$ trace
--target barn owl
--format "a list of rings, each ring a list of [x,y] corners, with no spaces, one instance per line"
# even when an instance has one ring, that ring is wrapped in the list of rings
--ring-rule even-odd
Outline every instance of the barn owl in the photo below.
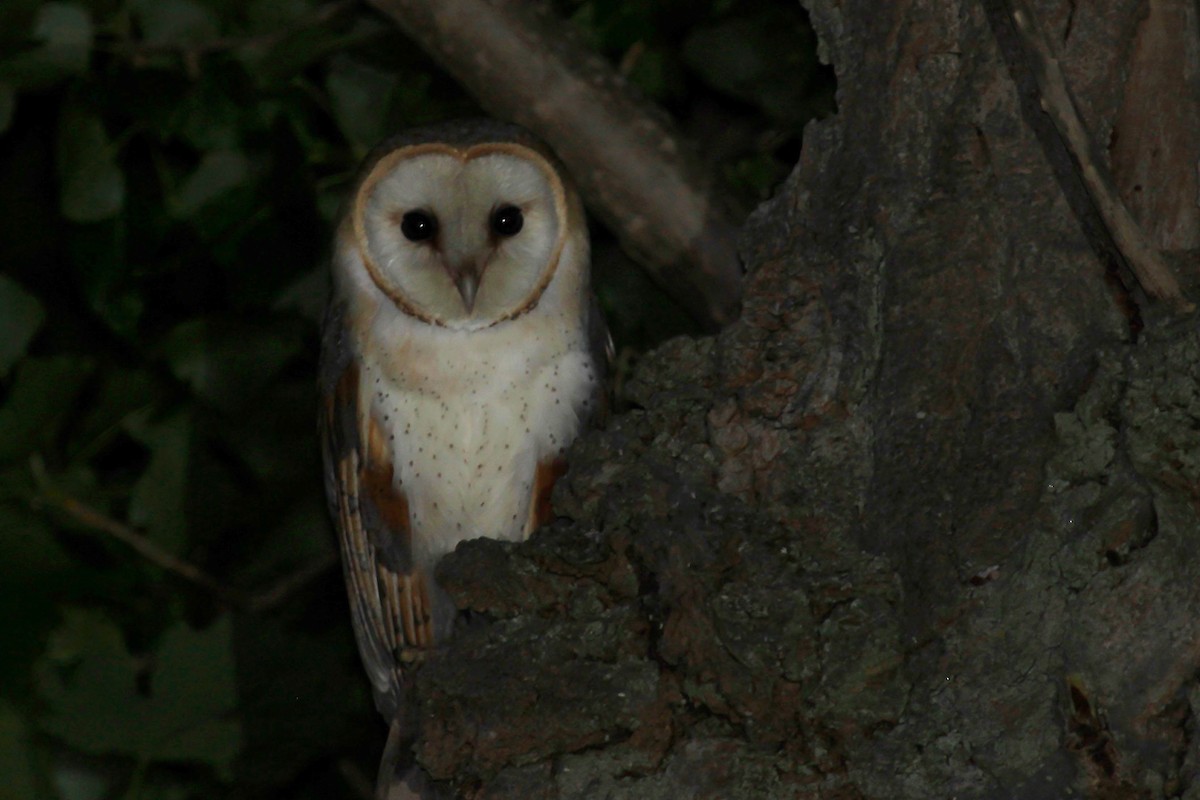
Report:
[[[337,527],[357,643],[380,712],[392,723],[400,710],[412,663],[449,635],[456,609],[434,581],[434,565],[460,542],[475,536],[520,541],[550,517],[549,492],[564,466],[564,451],[601,406],[606,330],[593,302],[589,281],[589,244],[582,204],[555,158],[525,131],[512,126],[483,121],[429,127],[404,134],[381,145],[367,159],[337,232],[333,256],[334,289],[322,339],[321,422],[327,493]]]

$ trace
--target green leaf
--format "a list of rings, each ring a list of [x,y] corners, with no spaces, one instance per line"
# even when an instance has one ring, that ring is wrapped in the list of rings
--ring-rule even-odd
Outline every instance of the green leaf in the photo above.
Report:
[[[252,0],[247,6],[246,15],[252,31],[265,33],[278,31],[282,27],[293,25],[303,20],[313,12],[314,6],[313,0]]]
[[[35,584],[61,583],[57,576],[72,570],[77,566],[54,538],[51,526],[45,515],[33,512],[30,508],[14,503],[0,503],[0,549],[10,580],[6,583],[20,583],[24,590]],[[2,476],[7,484],[14,478],[10,473]]]
[[[110,793],[112,785],[116,779],[110,770],[105,770],[102,765],[86,764],[76,760],[60,759],[55,765],[53,778],[54,786],[61,800],[104,800]]]
[[[65,599],[95,595],[99,584],[112,578],[112,573],[81,563],[60,544],[51,517],[40,500],[28,464],[19,464],[0,471],[0,564],[4,564],[4,578],[0,582],[0,619],[6,620],[0,631],[0,692],[12,697],[25,697],[30,679],[30,667],[43,648],[46,635],[58,621],[58,607]],[[55,475],[55,485],[77,485],[80,476],[61,474]]]
[[[6,702],[0,699],[0,775],[4,776],[0,795],[7,800],[33,800],[37,795],[35,791],[36,780],[28,730],[25,720]]]
[[[243,129],[253,129],[252,118],[243,107],[244,100],[238,96],[239,82],[232,77],[237,65],[206,65],[205,69],[190,86],[188,91],[172,106],[172,113],[166,116],[165,124],[160,126],[165,140],[177,134],[197,150],[218,152],[236,150]]]
[[[145,308],[146,298],[134,279],[139,267],[130,257],[126,223],[131,214],[96,223],[77,226],[71,231],[67,241],[77,283],[90,308],[113,331],[124,338],[132,338]],[[144,224],[152,213],[145,209],[147,199],[144,195],[140,199],[142,206],[135,222]]]
[[[386,72],[340,55],[334,57],[326,83],[336,118],[347,139],[364,150],[379,142],[384,136],[393,93],[398,83],[398,77],[392,72]]]
[[[336,17],[320,24],[301,26],[263,44],[251,43],[239,48],[236,55],[261,88],[278,87],[287,84],[311,65],[333,54],[346,52],[365,42],[394,35],[394,30],[383,21],[366,15],[358,15],[348,29]]]
[[[0,378],[5,377],[14,364],[25,354],[28,346],[44,320],[44,311],[39,301],[25,290],[17,283],[4,275],[0,275]]]
[[[5,579],[0,582],[0,614],[7,622],[0,630],[0,686],[6,694],[26,691],[30,679],[29,668],[40,651],[46,634],[57,621],[57,605],[65,594],[79,588],[71,579],[80,576],[80,568],[59,545],[46,515],[33,512],[26,502],[0,502],[0,560],[5,566]],[[19,477],[14,469],[0,476],[3,492],[12,491]]]
[[[323,318],[330,291],[329,268],[323,264],[315,268],[307,271],[294,280],[279,296],[271,308],[276,311],[292,311],[314,323],[319,324]]]
[[[197,168],[175,194],[171,207],[172,215],[178,218],[189,218],[207,204],[243,183],[250,174],[250,162],[242,152],[233,150],[212,151],[205,155]]]
[[[67,105],[61,112],[59,127],[57,161],[60,189],[60,208],[65,218],[77,222],[95,222],[115,216],[123,207],[125,195],[125,179],[116,161],[116,149],[110,141],[99,117],[75,105]]]
[[[127,423],[130,418],[147,409],[162,395],[162,388],[147,370],[113,367],[105,371],[99,386],[89,400],[86,414],[73,428],[72,447],[68,453],[72,459],[88,459],[107,445],[123,430],[127,430]]]
[[[209,9],[191,0],[134,0],[132,7],[145,40],[149,43],[159,45],[194,45],[216,38],[220,32],[218,22]]]
[[[61,2],[45,2],[38,10],[31,33],[31,39],[38,44],[32,49],[18,54],[0,63],[0,80],[22,89],[42,89],[67,77],[87,73],[93,37],[93,26],[87,10],[77,3]]]
[[[236,678],[232,648],[232,625],[229,617],[222,617],[206,631],[198,632],[180,623],[168,631],[158,652],[158,668],[152,678],[152,686],[165,721],[170,721],[169,730],[179,730],[178,736],[168,738],[158,744],[157,757],[172,760],[202,760],[216,765],[226,778],[230,777],[232,764],[241,747],[240,722],[228,719],[237,706]]]
[[[279,620],[279,615],[245,615],[238,618],[235,634],[245,731],[245,758],[239,764],[238,787],[269,787],[290,781],[315,758],[322,759],[329,753],[330,742],[355,741],[365,726],[375,725],[366,683],[352,654],[354,649],[349,625],[332,626],[314,632],[309,625],[302,630],[286,627]],[[246,795],[260,796],[261,790]]]
[[[232,412],[252,400],[290,360],[302,351],[304,344],[301,325],[284,320],[274,320],[255,324],[222,320],[200,319],[183,323],[170,332],[163,342],[163,354],[175,375],[191,386],[197,395],[218,408]]]
[[[22,44],[28,44],[29,34],[42,4],[42,0],[7,0],[0,4],[0,51],[11,51],[20,49]]]
[[[71,68],[78,73],[87,69],[87,59],[93,36],[91,19],[86,9],[80,3],[60,2],[46,2],[41,6],[33,32],[34,38],[42,42],[47,49],[62,57],[64,64],[70,63]]]
[[[236,576],[240,584],[268,586],[282,576],[297,571],[333,553],[335,538],[331,531],[328,507],[319,492],[307,493],[289,503],[282,517],[276,522],[272,520],[269,534],[256,544],[251,553],[238,562]]]
[[[10,85],[6,83],[0,82],[0,134],[4,133],[10,125],[15,107],[16,93],[15,89]]]
[[[193,428],[191,414],[180,412],[162,421],[150,422],[148,413],[132,415],[126,424],[132,436],[151,450],[150,463],[134,487],[130,500],[129,517],[131,523],[147,530],[153,540],[171,552],[180,552],[183,547],[187,528],[186,500]]]
[[[41,695],[50,712],[41,721],[41,728],[75,748],[93,754],[117,753],[132,756],[142,763],[177,761],[211,764],[227,779],[241,746],[241,724],[231,717],[236,705],[235,674],[231,648],[231,622],[226,616],[204,631],[195,631],[178,622],[164,634],[153,660],[148,695],[140,692],[138,663],[127,650],[119,630],[103,616],[93,612],[69,610],[64,625],[55,634],[38,670]]]
[[[236,450],[244,463],[264,482],[281,481],[281,489],[290,489],[298,484],[306,485],[318,468],[313,459],[316,453],[307,437],[296,439],[294,431],[305,431],[311,427],[311,410],[317,401],[312,381],[303,379],[273,381],[256,395],[256,402],[248,405],[221,426],[220,437],[230,449]]]
[[[67,412],[74,408],[76,396],[93,369],[91,360],[67,356],[49,358],[26,358],[17,366],[8,400],[0,410],[0,463],[21,459],[53,440]]]

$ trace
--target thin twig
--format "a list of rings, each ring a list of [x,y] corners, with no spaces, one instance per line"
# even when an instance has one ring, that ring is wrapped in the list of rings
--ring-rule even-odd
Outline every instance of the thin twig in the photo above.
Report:
[[[101,38],[96,49],[104,50],[135,62],[158,56],[175,56],[183,59],[188,72],[193,77],[199,73],[199,62],[201,58],[212,53],[247,48],[265,49],[276,44],[295,32],[327,23],[339,15],[357,6],[359,0],[340,0],[317,8],[310,14],[280,28],[268,32],[246,36],[219,36],[196,42],[173,42],[159,43],[140,41],[133,41],[126,37],[110,43]]]
[[[280,579],[266,589],[249,594],[223,584],[203,569],[166,551],[133,527],[112,517],[55,487],[41,458],[35,454],[30,460],[30,468],[43,501],[86,528],[104,533],[128,546],[148,562],[208,592],[224,605],[254,612],[262,612],[281,605],[300,588],[335,565],[337,561],[337,553],[326,554],[291,574]]]
[[[1010,10],[1018,34],[1026,44],[1032,58],[1033,73],[1041,95],[1041,108],[1049,116],[1077,164],[1081,178],[1116,247],[1148,295],[1165,301],[1178,311],[1191,312],[1195,307],[1184,295],[1174,275],[1156,248],[1151,245],[1118,194],[1113,180],[1082,120],[1054,51],[1025,0],[1010,0]]]
[[[182,578],[187,581],[221,597],[228,597],[232,592],[204,570],[171,554],[131,527],[109,516],[54,487],[41,458],[35,455],[30,460],[31,471],[43,498],[50,504],[85,527],[105,533],[130,547],[149,562]]]
[[[337,565],[339,558],[337,552],[331,551],[294,572],[280,579],[267,589],[251,594],[246,603],[247,610],[257,612],[266,611],[281,605],[303,586]]]

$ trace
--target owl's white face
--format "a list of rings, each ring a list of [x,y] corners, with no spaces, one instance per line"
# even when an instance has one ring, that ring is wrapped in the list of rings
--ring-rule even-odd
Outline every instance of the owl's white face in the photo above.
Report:
[[[381,159],[364,180],[354,203],[352,223],[360,252],[373,281],[402,310],[430,323],[456,329],[480,328],[518,315],[536,304],[557,266],[565,237],[567,205],[563,184],[550,164],[536,152],[519,144],[501,143],[459,149],[441,144],[424,144],[401,148]]]

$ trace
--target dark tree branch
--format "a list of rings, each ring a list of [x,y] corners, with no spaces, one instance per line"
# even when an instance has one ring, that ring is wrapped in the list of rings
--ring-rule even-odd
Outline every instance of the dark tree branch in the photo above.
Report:
[[[390,17],[496,116],[522,124],[544,139],[567,165],[594,211],[615,231],[624,246],[641,261],[659,283],[701,322],[714,327],[731,321],[739,314],[741,271],[736,251],[736,227],[718,201],[713,185],[662,113],[634,93],[613,67],[586,47],[571,27],[539,3],[493,0],[369,0],[372,5]]]
[[[1184,295],[1173,273],[1156,248],[1152,246],[1120,197],[1112,177],[1102,158],[1097,156],[1095,146],[1079,114],[1057,57],[1025,0],[1010,0],[1011,13],[1018,33],[1030,54],[1034,76],[1039,88],[1042,108],[1049,116],[1078,166],[1080,176],[1117,248],[1149,297],[1165,301],[1177,311],[1190,312],[1195,307]]]

